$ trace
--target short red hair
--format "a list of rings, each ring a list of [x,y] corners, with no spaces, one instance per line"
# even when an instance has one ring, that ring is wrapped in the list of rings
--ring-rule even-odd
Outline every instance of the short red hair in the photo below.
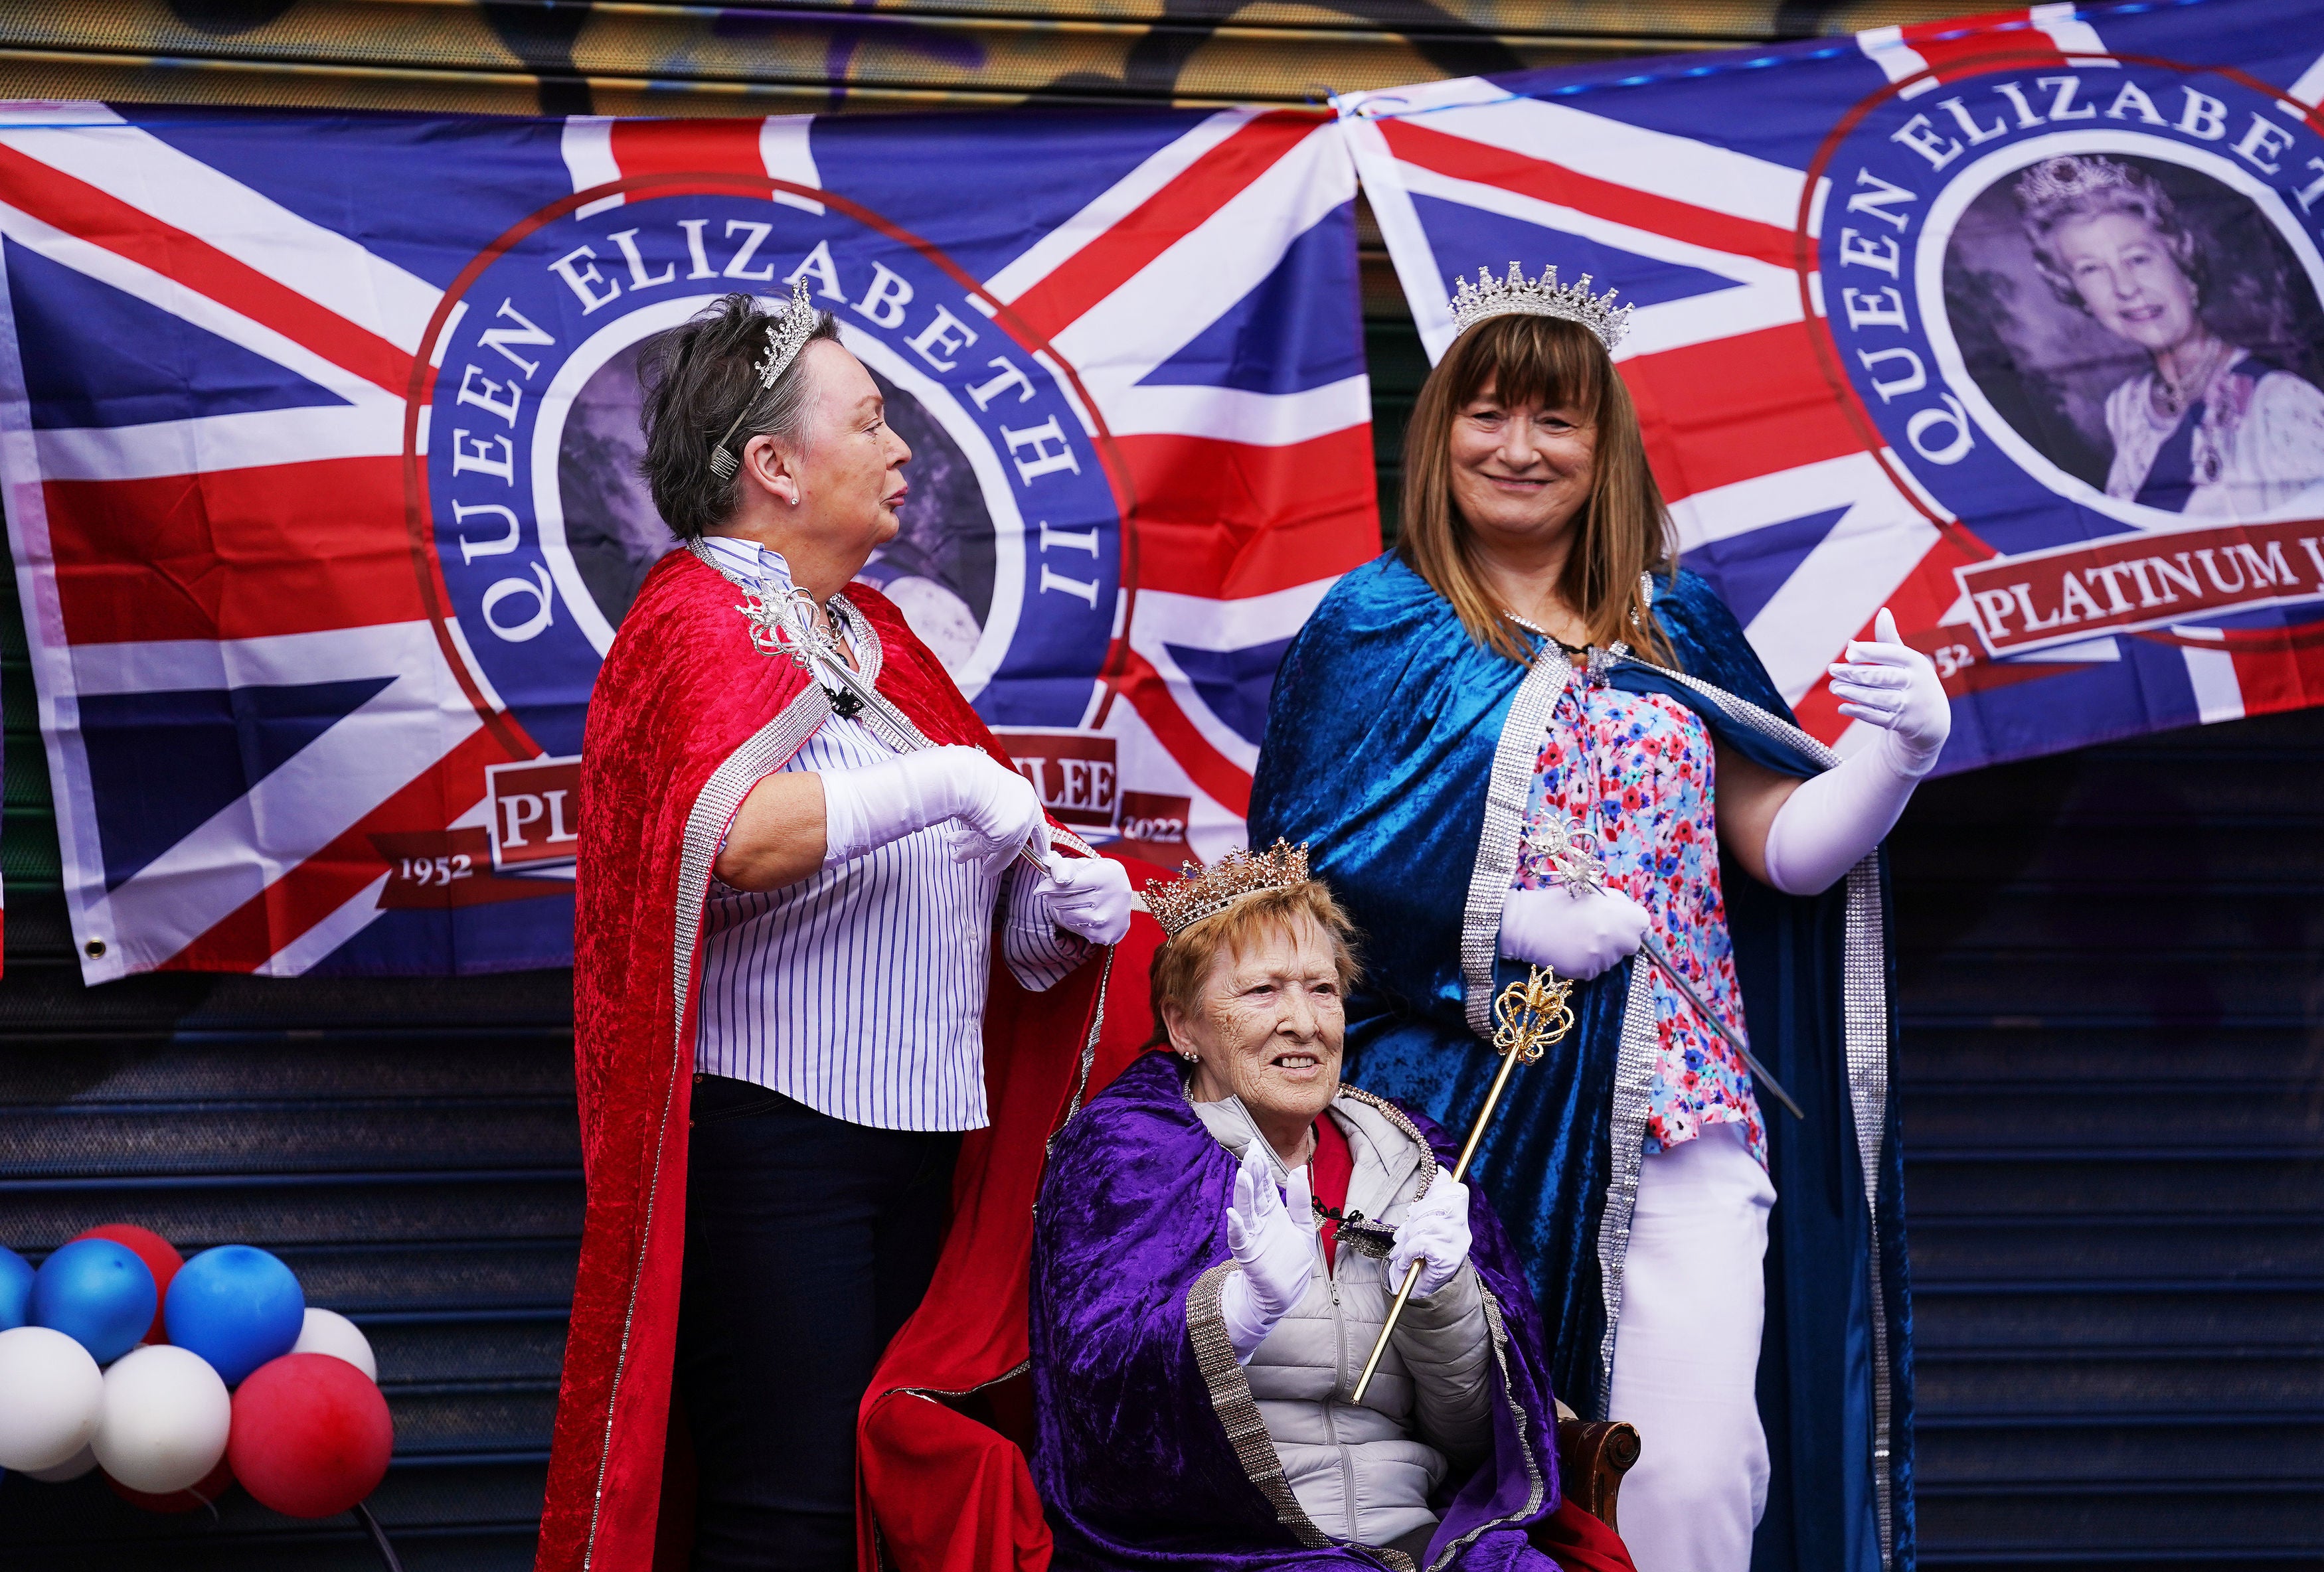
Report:
[[[1292,930],[1304,919],[1323,930],[1333,943],[1335,967],[1343,996],[1361,979],[1360,936],[1351,920],[1323,883],[1311,879],[1300,884],[1259,890],[1187,927],[1156,950],[1148,976],[1154,1026],[1150,1045],[1168,1042],[1163,1006],[1171,1001],[1190,1017],[1201,1015],[1203,989],[1220,954],[1240,954],[1269,928]]]

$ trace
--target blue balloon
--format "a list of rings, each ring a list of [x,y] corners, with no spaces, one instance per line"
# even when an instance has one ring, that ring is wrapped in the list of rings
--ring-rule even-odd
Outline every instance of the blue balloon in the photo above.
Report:
[[[21,1255],[5,1246],[0,1246],[0,1332],[27,1325],[29,1292],[35,1275],[32,1268]]]
[[[223,1246],[195,1255],[178,1273],[166,1296],[164,1317],[170,1342],[195,1353],[209,1363],[230,1387],[236,1384],[259,1366],[291,1350],[300,1334],[305,1307],[302,1292],[291,1269],[271,1253],[248,1246]]]
[[[68,1243],[50,1255],[34,1275],[27,1303],[29,1324],[61,1331],[81,1344],[99,1365],[108,1364],[135,1347],[152,1325],[158,1299],[153,1276],[143,1260],[125,1246],[109,1239],[91,1238]]]

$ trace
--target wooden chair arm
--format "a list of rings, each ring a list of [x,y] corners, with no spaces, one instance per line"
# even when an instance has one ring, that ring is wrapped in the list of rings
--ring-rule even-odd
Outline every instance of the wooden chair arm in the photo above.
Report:
[[[1617,1501],[1623,1475],[1637,1462],[1642,1442],[1634,1426],[1622,1421],[1590,1421],[1567,1418],[1557,1424],[1557,1444],[1563,1485],[1566,1496],[1618,1532]]]

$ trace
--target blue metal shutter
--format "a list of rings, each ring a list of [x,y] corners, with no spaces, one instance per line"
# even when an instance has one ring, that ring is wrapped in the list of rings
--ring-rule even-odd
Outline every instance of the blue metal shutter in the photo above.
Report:
[[[438,980],[148,975],[89,989],[81,986],[59,884],[56,829],[12,574],[0,609],[0,702],[6,723],[6,958],[0,990],[0,1242],[35,1258],[96,1223],[124,1219],[153,1227],[188,1254],[218,1243],[252,1243],[275,1251],[297,1271],[310,1303],[348,1313],[372,1339],[396,1425],[395,1464],[373,1502],[409,1567],[510,1572],[530,1567],[577,1246],[582,1193],[572,1078],[570,972]],[[217,1515],[152,1516],[119,1501],[96,1475],[63,1485],[0,1479],[0,1565],[14,1572],[68,1567],[372,1568],[379,1562],[349,1518],[306,1524],[274,1514],[236,1490]]]

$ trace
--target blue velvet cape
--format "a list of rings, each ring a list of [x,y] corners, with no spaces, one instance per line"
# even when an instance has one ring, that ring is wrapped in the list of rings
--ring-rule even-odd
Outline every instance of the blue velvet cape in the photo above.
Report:
[[[1168,1053],[1143,1055],[1061,1131],[1051,1146],[1037,1210],[1028,1308],[1038,1435],[1031,1468],[1054,1535],[1056,1567],[1123,1572],[1332,1572],[1390,1566],[1379,1552],[1327,1540],[1296,1505],[1217,1314],[1218,1286],[1231,1263],[1223,1221],[1239,1163],[1202,1123],[1185,1096],[1183,1071]],[[1555,1562],[1528,1545],[1525,1527],[1545,1521],[1559,1506],[1553,1403],[1541,1328],[1516,1255],[1481,1189],[1471,1186],[1471,1257],[1496,1317],[1492,1456],[1451,1490],[1425,1566],[1459,1545],[1449,1572],[1555,1572]],[[1389,1109],[1407,1120],[1444,1166],[1454,1157],[1443,1132],[1425,1118]]]
[[[1549,706],[1571,672],[1553,644],[1523,667],[1473,641],[1444,599],[1392,553],[1341,579],[1289,647],[1277,676],[1249,819],[1253,846],[1299,841],[1365,934],[1366,977],[1350,1001],[1347,1079],[1465,1132],[1496,1062],[1481,1034],[1490,994],[1525,970],[1497,959],[1499,909]],[[1911,1332],[1899,1149],[1887,1073],[1892,1046],[1885,874],[1877,857],[1817,898],[1785,896],[1724,862],[1721,880],[1753,1050],[1805,1109],[1798,1120],[1762,1096],[1775,1189],[1758,1396],[1774,1470],[1754,1567],[1881,1572],[1884,1519],[1899,1572],[1913,1566]],[[1643,1130],[1654,1034],[1641,960],[1576,988],[1577,1029],[1545,1059],[1517,1071],[1475,1163],[1524,1260],[1552,1343],[1552,1379],[1569,1405],[1602,1416]],[[1625,691],[1663,693],[1694,709],[1719,740],[1766,767],[1802,777],[1830,767],[1833,756],[1799,731],[1732,615],[1698,575],[1655,582],[1653,610],[1687,678],[1630,658],[1597,657],[1600,675]],[[1877,1250],[1867,1182],[1877,1195]]]

